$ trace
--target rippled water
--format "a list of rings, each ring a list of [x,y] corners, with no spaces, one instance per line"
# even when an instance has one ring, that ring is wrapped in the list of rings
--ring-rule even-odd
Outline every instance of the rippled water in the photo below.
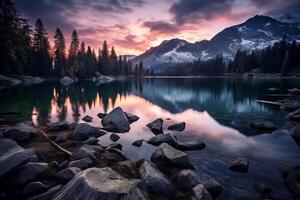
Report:
[[[131,159],[149,158],[155,147],[144,143],[140,149],[130,144],[137,139],[147,139],[153,136],[146,124],[160,117],[164,119],[164,127],[176,122],[186,121],[186,130],[182,133],[177,133],[179,140],[189,140],[195,138],[200,138],[208,145],[204,150],[188,152],[193,163],[197,166],[199,173],[206,173],[212,176],[225,187],[219,199],[243,199],[259,199],[259,195],[254,186],[259,182],[270,185],[273,189],[274,196],[278,199],[290,199],[291,197],[281,178],[281,170],[288,166],[300,164],[299,148],[290,136],[287,131],[291,126],[278,107],[259,104],[254,100],[259,99],[275,100],[280,97],[275,97],[269,94],[284,94],[288,88],[300,87],[299,81],[295,80],[265,79],[247,79],[212,78],[208,79],[133,79],[102,84],[89,81],[83,81],[67,86],[63,86],[56,82],[47,82],[37,85],[12,87],[0,90],[0,106],[1,112],[15,111],[22,114],[18,116],[6,116],[6,120],[22,120],[31,119],[37,124],[41,122],[55,122],[61,120],[66,120],[70,122],[82,122],[81,118],[88,114],[93,117],[92,125],[101,126],[101,120],[96,116],[100,112],[106,113],[119,105],[125,111],[139,116],[140,120],[132,124],[129,133],[119,134],[121,138],[118,142],[123,144],[123,150]],[[267,119],[273,122],[281,128],[272,134],[259,134],[249,128],[250,121],[256,119]],[[227,169],[227,164],[229,160],[236,157],[247,157],[250,161],[248,174],[235,173]],[[100,138],[100,143],[106,145],[110,143],[109,134]]]

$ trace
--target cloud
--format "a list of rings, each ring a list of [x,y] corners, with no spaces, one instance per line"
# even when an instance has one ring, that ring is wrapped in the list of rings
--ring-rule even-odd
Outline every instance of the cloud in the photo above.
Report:
[[[158,21],[145,21],[143,24],[144,27],[149,28],[151,32],[165,33],[171,33],[178,32],[179,30],[179,28],[177,24],[173,24],[165,21],[160,20]]]

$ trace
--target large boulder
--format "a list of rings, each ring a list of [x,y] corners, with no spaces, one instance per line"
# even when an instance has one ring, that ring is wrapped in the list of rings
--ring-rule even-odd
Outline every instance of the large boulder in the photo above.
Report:
[[[162,196],[172,196],[174,189],[172,182],[163,174],[153,165],[147,161],[144,161],[142,165],[139,168],[139,173],[142,180],[144,184],[148,191],[155,194],[159,194]]]
[[[104,150],[101,146],[91,145],[85,145],[87,144],[83,145],[74,152],[72,153],[71,158],[73,160],[77,160],[85,158],[90,158],[90,159],[95,161],[96,159],[96,155],[100,153],[100,152]]]
[[[31,139],[33,137],[37,135],[37,131],[35,127],[32,126],[27,123],[25,123],[21,122],[16,125],[15,126],[8,129],[3,133],[3,137],[10,138],[16,141],[27,141]]]
[[[235,158],[237,159],[233,159],[229,161],[229,163],[228,168],[232,170],[237,172],[241,172],[246,173],[248,171],[249,161],[245,158]]]
[[[193,150],[201,150],[205,148],[206,146],[204,142],[201,141],[203,140],[198,139],[194,139],[194,140],[182,142],[178,142],[177,147],[177,149],[184,151]]]
[[[67,76],[64,76],[64,77],[60,79],[60,82],[61,84],[66,86],[71,84],[75,81],[74,80]]]
[[[128,120],[130,124],[134,122],[139,120],[139,117],[135,115],[125,112],[124,113]]]
[[[187,194],[184,198],[184,199],[191,200],[212,200],[212,198],[208,192],[202,184],[199,184],[195,186],[190,193]]]
[[[169,126],[168,129],[168,130],[175,131],[183,131],[185,129],[186,123],[185,122],[181,122],[181,123],[174,124]]]
[[[178,173],[175,178],[175,181],[177,185],[181,190],[186,191],[190,190],[195,186],[198,184],[200,184],[200,179],[198,175],[197,175],[195,171],[188,169],[184,170],[183,170]]]
[[[41,163],[35,162],[37,163],[28,163],[17,170],[11,175],[7,178],[6,183],[6,187],[12,188],[22,185],[31,181],[38,176],[44,173],[48,168],[48,164],[46,163]]]
[[[178,144],[178,143],[175,137],[169,133],[167,134],[160,134],[155,136],[151,138],[146,142],[149,144],[151,144],[155,146],[158,146],[163,143],[166,143],[176,148]]]
[[[163,130],[162,127],[163,123],[163,119],[161,118],[159,118],[157,119],[152,122],[147,124],[147,126],[155,135],[162,134],[163,134]]]
[[[88,199],[115,200],[124,199],[128,200],[147,199],[142,196],[142,192],[138,188],[140,181],[136,179],[126,179],[110,168],[105,168],[90,168],[83,171],[77,174],[59,193],[54,196],[53,200],[71,200]]]
[[[118,108],[113,109],[110,113],[106,114],[102,119],[101,123],[104,129],[113,132],[118,132],[122,133],[127,132],[130,130],[129,122],[125,114],[121,108],[120,107],[116,107]]]
[[[95,127],[91,126],[90,125],[85,123],[81,123],[73,130],[72,135],[75,139],[85,140],[89,138],[90,137],[98,137],[102,136],[106,134],[106,132]]]
[[[163,143],[154,151],[151,157],[151,161],[155,163],[159,166],[165,166],[163,165],[172,166],[176,166],[186,168],[194,169],[194,166],[191,164],[187,154],[174,148],[168,144],[164,143]]]
[[[27,163],[29,161],[30,161],[34,154],[32,149],[23,149],[22,147],[18,146],[16,142],[10,139],[6,138],[0,138],[0,179],[10,174],[20,167]]]
[[[75,175],[81,171],[81,169],[76,167],[68,167],[70,168],[63,169],[56,173],[55,176],[56,177],[61,180],[65,182],[66,182],[72,179]]]
[[[273,123],[269,121],[258,120],[251,122],[250,127],[251,125],[251,129],[252,128],[259,131],[271,131],[271,132],[276,130],[277,128]]]

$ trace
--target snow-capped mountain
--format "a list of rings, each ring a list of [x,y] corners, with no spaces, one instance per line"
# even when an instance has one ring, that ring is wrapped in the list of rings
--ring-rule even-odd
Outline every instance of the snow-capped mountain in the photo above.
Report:
[[[282,22],[267,16],[260,16],[256,15],[243,23],[233,26],[227,28],[217,34],[210,40],[203,40],[198,42],[192,43],[179,39],[173,39],[164,41],[159,45],[155,47],[152,47],[144,53],[138,56],[133,59],[134,62],[143,61],[145,66],[157,70],[162,69],[167,66],[173,65],[174,63],[185,62],[190,62],[199,59],[206,60],[212,58],[217,54],[221,54],[227,59],[232,58],[238,49],[245,50],[262,49],[280,40],[284,37],[289,41],[296,40],[300,42],[300,28],[299,24]]]

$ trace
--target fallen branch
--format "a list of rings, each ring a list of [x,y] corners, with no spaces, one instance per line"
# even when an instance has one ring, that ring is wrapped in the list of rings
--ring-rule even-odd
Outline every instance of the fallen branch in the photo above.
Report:
[[[279,102],[270,101],[260,100],[256,100],[256,102],[261,103],[275,105],[282,106],[283,104]]]
[[[38,130],[43,136],[46,140],[50,142],[54,147],[68,156],[71,156],[72,154],[71,152],[65,149],[53,141],[47,136],[43,130]]]

